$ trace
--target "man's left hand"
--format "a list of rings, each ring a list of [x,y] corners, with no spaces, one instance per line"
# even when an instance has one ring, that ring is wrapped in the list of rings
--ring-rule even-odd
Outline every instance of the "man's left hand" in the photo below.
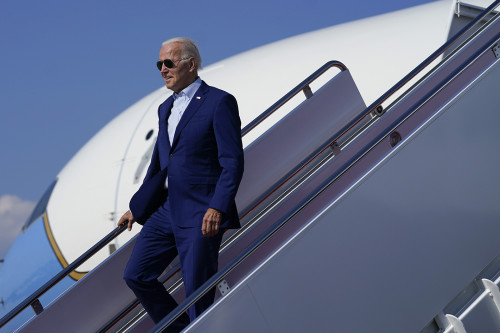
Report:
[[[202,226],[202,232],[205,237],[212,237],[216,235],[219,231],[219,226],[221,222],[222,218],[222,213],[215,209],[209,208],[208,209],[204,216]]]

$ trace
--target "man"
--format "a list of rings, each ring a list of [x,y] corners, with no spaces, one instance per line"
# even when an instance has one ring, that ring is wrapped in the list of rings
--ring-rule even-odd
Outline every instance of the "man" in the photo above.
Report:
[[[223,233],[227,228],[240,228],[237,210],[234,199],[243,173],[243,152],[241,138],[241,127],[236,100],[233,96],[221,90],[209,86],[198,77],[198,70],[201,66],[201,58],[195,44],[187,38],[175,38],[164,42],[161,48],[157,65],[168,89],[173,90],[174,94],[158,107],[159,133],[148,170],[140,190],[135,194],[130,206],[131,210],[124,214],[117,224],[127,223],[130,231],[134,220],[134,214],[140,210],[137,206],[142,206],[156,202],[139,235],[123,277],[155,323],[159,321],[178,305],[157,279],[172,260],[178,255],[187,297],[213,275],[218,270],[218,253]],[[213,303],[216,290],[213,290],[188,310],[189,320],[185,314],[178,319],[172,331],[180,330]],[[151,192],[147,186],[161,177],[162,192]]]

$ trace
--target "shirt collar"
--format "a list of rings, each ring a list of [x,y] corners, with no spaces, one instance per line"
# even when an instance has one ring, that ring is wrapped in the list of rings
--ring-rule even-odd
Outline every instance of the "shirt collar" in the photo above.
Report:
[[[196,80],[187,87],[183,89],[180,93],[175,93],[174,91],[173,96],[174,100],[181,96],[185,96],[190,100],[193,98],[196,92],[200,87],[202,83],[201,79],[199,76]]]

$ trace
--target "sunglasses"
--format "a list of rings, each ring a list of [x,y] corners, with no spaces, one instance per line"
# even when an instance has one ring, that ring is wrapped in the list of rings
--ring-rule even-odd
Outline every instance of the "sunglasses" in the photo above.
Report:
[[[156,65],[157,65],[158,70],[160,70],[161,72],[162,66],[163,65],[165,65],[165,67],[170,69],[175,67],[175,63],[179,62],[180,61],[189,59],[191,57],[188,57],[179,59],[176,60],[166,59],[162,61],[157,61]]]

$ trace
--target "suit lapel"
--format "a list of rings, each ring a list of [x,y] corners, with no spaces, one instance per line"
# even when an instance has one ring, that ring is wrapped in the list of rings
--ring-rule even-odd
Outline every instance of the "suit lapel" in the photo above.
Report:
[[[208,87],[205,82],[202,81],[202,85],[200,87],[196,92],[183,114],[176,128],[172,145],[171,150],[173,150],[177,143],[180,135],[182,131],[194,115],[199,109],[203,103],[206,97],[206,92],[208,91]]]

